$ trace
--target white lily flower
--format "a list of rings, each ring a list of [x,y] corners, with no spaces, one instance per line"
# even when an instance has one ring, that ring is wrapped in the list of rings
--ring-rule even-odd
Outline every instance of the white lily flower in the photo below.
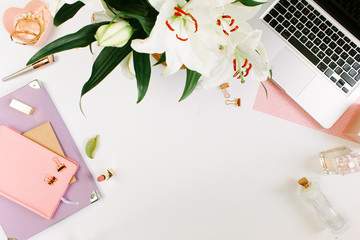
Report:
[[[224,12],[221,16],[218,17],[217,22],[217,26],[215,30],[218,34],[220,39],[219,44],[225,47],[228,52],[228,54],[232,54],[239,41],[244,38],[244,34],[245,35],[252,31],[252,27],[248,23],[247,21],[254,17],[259,10],[260,10],[261,6],[253,7],[244,6],[243,4],[237,2],[235,3],[225,5]]]
[[[150,2],[159,12],[155,25],[149,37],[144,40],[133,40],[131,47],[136,51],[147,53],[157,53],[161,54],[166,52],[166,58],[167,66],[162,74],[166,76],[177,72],[183,64],[190,69],[196,71],[205,76],[209,76],[216,64],[218,47],[219,47],[216,34],[213,30],[216,25],[217,16],[223,12],[223,6],[227,3],[232,2],[232,0],[191,0],[188,2],[184,0],[150,0]]]
[[[234,77],[239,79],[243,82],[245,77],[249,76],[256,78],[261,81],[266,79],[269,72],[269,66],[265,50],[260,40],[261,36],[261,31],[257,30],[253,31],[247,21],[256,15],[260,8],[260,6],[256,7],[249,7],[245,6],[240,3],[234,3],[225,5],[225,10],[222,16],[217,19],[217,26],[216,30],[221,48],[218,52],[218,64],[213,70],[210,77],[203,77],[199,82],[199,88],[209,88],[217,86],[225,82]]]
[[[224,51],[219,59],[219,63],[217,67],[213,69],[211,77],[205,78],[207,77],[202,78],[199,82],[199,88],[210,88],[218,86],[232,78],[241,79],[242,82],[244,77],[250,77],[256,80],[261,81],[266,80],[269,73],[270,68],[267,57],[265,49],[263,45],[260,41],[262,31],[258,30],[254,30],[248,34],[239,41],[232,54],[228,56]]]

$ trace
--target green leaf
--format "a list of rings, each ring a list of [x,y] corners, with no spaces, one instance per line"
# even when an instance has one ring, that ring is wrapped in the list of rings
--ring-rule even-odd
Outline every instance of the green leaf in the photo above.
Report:
[[[70,4],[65,3],[56,14],[53,21],[55,26],[59,26],[60,25],[74,16],[85,4],[81,1],[77,1],[76,3]]]
[[[267,3],[268,2],[259,2],[252,0],[235,0],[235,2],[239,2],[246,6],[256,6]]]
[[[180,98],[179,102],[183,100],[189,96],[194,90],[201,76],[201,74],[195,71],[188,69],[187,68],[187,73],[186,82],[185,86],[184,91],[181,98]]]
[[[116,18],[120,17],[130,19],[136,19],[137,22],[139,22],[144,31],[149,35],[155,23],[158,13],[147,0],[104,0],[108,7],[114,14],[117,13],[117,17]],[[134,28],[138,27],[133,24],[132,21],[129,21]]]
[[[160,58],[158,62],[153,65],[156,66],[165,62],[166,62],[166,53],[163,53]]]
[[[91,24],[84,27],[75,33],[67,35],[56,40],[50,43],[38,51],[27,63],[27,65],[31,64],[47,56],[63,51],[81,47],[85,47],[87,46],[96,40],[94,36],[97,30],[100,26],[109,23],[107,22],[100,22],[102,23]]]
[[[147,35],[150,35],[150,33],[155,24],[156,18],[155,16],[144,16],[134,13],[123,11],[121,11],[117,13],[116,17],[114,17],[114,19],[119,18],[132,19],[136,19],[140,24],[143,29]]]
[[[93,159],[93,155],[96,149],[98,141],[99,135],[95,135],[97,136],[92,138],[87,142],[85,149],[86,154],[89,158]]]
[[[118,11],[123,11],[132,13],[137,14],[143,16],[156,16],[158,13],[147,0],[135,0],[137,1],[131,0],[105,0],[106,3],[111,7],[117,10]]]
[[[127,44],[120,48],[114,47],[105,47],[100,53],[96,59],[93,65],[91,75],[87,82],[83,86],[81,94],[81,98],[88,92],[96,86],[115,68],[132,50],[130,45],[131,41],[130,39]]]
[[[138,99],[137,103],[141,102],[141,101],[144,97],[145,96],[148,89],[149,84],[151,75],[151,71],[150,54],[140,53],[133,51],[133,56],[134,68],[137,81],[138,95]]]
[[[92,55],[94,55],[92,47],[92,44],[89,44],[89,50]]]

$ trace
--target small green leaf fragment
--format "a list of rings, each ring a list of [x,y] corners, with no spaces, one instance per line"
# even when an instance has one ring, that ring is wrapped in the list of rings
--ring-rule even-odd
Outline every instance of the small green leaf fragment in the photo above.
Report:
[[[156,66],[165,62],[166,62],[166,53],[164,52],[161,56],[158,62],[152,66]]]
[[[87,142],[86,147],[86,154],[89,158],[93,159],[93,155],[96,149],[98,141],[99,135],[96,135],[96,136],[92,138]]]
[[[180,102],[186,98],[193,92],[196,87],[201,76],[201,74],[195,71],[188,69],[187,70],[186,81],[184,90],[182,95],[179,101]]]
[[[268,91],[266,87],[263,82],[260,82],[265,92],[266,96],[267,100],[268,98]]]
[[[268,2],[259,2],[252,0],[235,0],[235,2],[239,2],[246,6],[252,7],[267,3]]]

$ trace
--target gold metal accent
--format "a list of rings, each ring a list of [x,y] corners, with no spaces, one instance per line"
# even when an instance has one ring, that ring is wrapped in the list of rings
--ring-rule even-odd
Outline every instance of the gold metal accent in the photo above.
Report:
[[[41,36],[44,30],[44,28],[40,22],[39,20],[39,16],[33,14],[29,13],[25,13],[22,17],[18,18],[16,23],[14,29],[13,33],[11,33],[10,37],[13,42],[15,38],[16,39],[20,41],[14,41],[17,43],[24,45],[34,45],[37,43]],[[35,26],[38,26],[38,31],[36,32],[32,31],[29,29],[32,24],[33,26],[35,22]]]
[[[53,55],[50,55],[32,64],[25,67],[26,68],[21,69],[14,73],[10,75],[3,78],[2,81],[6,81],[10,79],[20,75],[22,74],[38,68],[46,65],[55,61]]]
[[[90,200],[91,204],[99,200],[100,198],[100,197],[97,191],[95,191],[97,190],[93,191],[90,197]]]
[[[59,172],[66,168],[66,166],[62,163],[60,161],[58,158],[59,157],[54,157],[53,160],[56,164],[57,166],[57,171]]]
[[[226,100],[226,105],[234,105],[240,107],[241,105],[241,99],[239,98],[232,100]]]
[[[298,179],[298,184],[299,184],[305,187],[306,190],[309,186],[310,186],[308,181],[306,177],[301,178],[299,181]]]
[[[223,91],[225,98],[229,98],[230,97],[230,93],[228,92],[229,84],[228,83],[224,83],[220,85],[220,87]]]
[[[51,174],[46,174],[44,180],[46,182],[50,185],[53,185],[57,180],[58,179],[54,176],[49,175]]]

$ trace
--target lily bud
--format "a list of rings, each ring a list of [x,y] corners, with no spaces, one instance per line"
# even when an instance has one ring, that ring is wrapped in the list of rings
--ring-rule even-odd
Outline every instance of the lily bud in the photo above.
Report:
[[[99,27],[95,35],[95,37],[97,41],[99,46],[110,47],[122,47],[128,42],[132,35],[134,31],[130,24],[126,21],[122,19],[119,20],[119,21],[105,25],[103,25]]]

